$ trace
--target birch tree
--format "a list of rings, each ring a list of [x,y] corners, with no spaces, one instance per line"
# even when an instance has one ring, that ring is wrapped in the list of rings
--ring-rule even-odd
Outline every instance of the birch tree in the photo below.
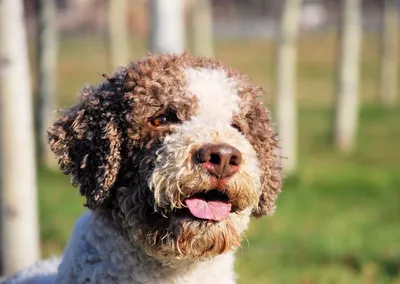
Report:
[[[397,86],[398,82],[398,76],[397,72],[398,64],[398,53],[399,49],[398,40],[399,27],[398,10],[398,6],[395,0],[383,0],[382,19],[381,48],[380,80],[379,96],[382,104],[387,107],[392,107],[396,104],[398,90]]]
[[[293,173],[296,169],[297,161],[297,119],[296,100],[295,96],[296,90],[296,41],[298,34],[301,3],[301,0],[286,0],[284,3],[280,21],[280,28],[277,40],[276,79],[276,118],[279,135],[281,142],[282,156],[286,158],[283,160],[285,172],[289,174]]]
[[[2,260],[3,262],[2,254],[3,256],[2,249],[2,227],[3,229],[2,222],[2,218],[0,217],[0,280],[2,275],[4,274],[3,270],[3,265]],[[3,183],[2,176],[2,159],[1,150],[2,148],[1,143],[2,141],[1,136],[0,137],[0,198],[2,194],[1,193],[3,191],[2,187]],[[2,203],[0,199],[0,215],[2,214]],[[1,62],[0,63],[0,70],[1,68]],[[0,135],[1,135],[1,128],[0,129]],[[0,98],[0,105],[1,104],[1,99]],[[1,91],[0,93],[0,97],[1,97]],[[0,110],[1,109],[1,105],[0,106]],[[1,6],[0,8],[1,10]]]
[[[165,53],[179,53],[184,51],[184,27],[183,0],[150,0],[150,48],[151,52],[160,54]]]
[[[114,68],[127,63],[129,59],[129,43],[130,35],[128,25],[128,0],[109,0],[109,45],[111,61],[112,68]]]
[[[55,0],[38,0],[38,44],[37,48],[38,54],[38,67],[37,74],[38,84],[38,102],[37,107],[38,113],[39,155],[41,161],[45,163],[45,166],[52,167],[56,164],[55,159],[48,145],[47,138],[47,129],[53,120],[53,113],[55,106],[55,96],[57,75],[57,35],[55,19]]]
[[[1,168],[1,195],[0,199],[2,211],[0,215],[2,228],[1,229],[1,256],[5,275],[12,273],[35,262],[39,255],[39,247],[36,188],[34,139],[33,131],[34,125],[33,120],[32,101],[28,61],[28,57],[26,37],[23,14],[23,0],[0,0],[0,106]]]
[[[211,0],[193,0],[188,3],[189,16],[190,38],[190,44],[192,51],[193,55],[200,56],[209,57],[213,57],[214,54],[213,49],[213,37],[212,10],[212,5]]]
[[[359,100],[358,96],[359,78],[360,45],[361,35],[361,0],[341,0],[341,20],[339,32],[339,52],[336,88],[336,102],[334,116],[334,141],[337,148],[343,152],[351,152],[355,144],[356,134],[358,127],[358,116]]]

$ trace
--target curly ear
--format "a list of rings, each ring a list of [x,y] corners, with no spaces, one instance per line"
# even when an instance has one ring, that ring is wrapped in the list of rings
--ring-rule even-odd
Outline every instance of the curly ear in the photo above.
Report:
[[[48,130],[48,136],[51,149],[55,154],[61,169],[66,174],[71,174],[72,178],[72,184],[76,186],[80,185],[80,193],[87,198],[86,206],[92,209],[100,208],[110,194],[110,190],[116,181],[120,166],[121,155],[120,155],[122,139],[121,131],[118,126],[119,118],[117,103],[111,97],[117,96],[112,92],[100,88],[95,90],[88,86],[81,94],[81,101],[75,106],[64,111],[61,116]]]
[[[262,172],[261,181],[261,193],[258,206],[252,212],[253,216],[258,217],[265,215],[272,215],[275,210],[275,201],[282,187],[282,168],[280,159],[278,143],[276,139],[276,134],[273,129],[271,120],[269,114],[262,104],[262,103],[255,99],[254,98],[251,110],[246,117],[250,127],[251,142],[258,155]]]

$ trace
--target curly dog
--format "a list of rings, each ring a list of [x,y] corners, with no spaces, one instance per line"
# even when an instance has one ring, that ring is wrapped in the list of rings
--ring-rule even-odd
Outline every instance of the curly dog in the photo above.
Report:
[[[112,76],[104,75],[106,80],[96,87],[88,86],[81,92],[79,103],[64,111],[61,116],[48,130],[50,147],[58,159],[62,172],[71,175],[73,185],[80,186],[80,192],[86,199],[87,212],[79,219],[59,265],[57,260],[50,262],[55,271],[41,274],[37,271],[51,271],[45,264],[25,272],[25,280],[40,279],[45,274],[48,282],[63,283],[234,283],[234,252],[239,247],[251,216],[271,215],[275,208],[275,200],[282,187],[282,172],[277,141],[269,113],[257,98],[264,95],[262,88],[251,85],[247,77],[212,60],[182,55],[151,55],[120,69]]]

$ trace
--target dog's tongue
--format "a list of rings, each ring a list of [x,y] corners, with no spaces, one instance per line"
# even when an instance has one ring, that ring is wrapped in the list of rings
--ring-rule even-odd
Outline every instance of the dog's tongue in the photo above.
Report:
[[[223,219],[227,218],[231,210],[231,204],[227,202],[219,201],[208,201],[203,198],[199,197],[190,197],[184,200],[191,213],[196,217],[202,219],[218,221],[225,220]]]

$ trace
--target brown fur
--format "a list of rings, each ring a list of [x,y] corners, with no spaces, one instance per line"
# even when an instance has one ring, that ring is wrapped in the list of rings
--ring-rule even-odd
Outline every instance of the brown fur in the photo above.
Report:
[[[259,217],[266,215],[272,215],[275,209],[275,200],[281,190],[282,184],[282,168],[279,155],[277,155],[278,143],[276,134],[272,127],[270,115],[263,106],[261,102],[255,99],[264,95],[263,89],[249,86],[240,90],[240,94],[244,100],[242,109],[245,110],[242,117],[238,118],[238,122],[242,127],[243,131],[246,135],[256,151],[258,155],[261,165],[262,175],[261,179],[262,189],[262,193],[260,196],[258,207],[253,212],[254,216]]]
[[[272,213],[275,206],[275,199],[281,188],[281,169],[279,158],[274,153],[277,143],[268,112],[256,98],[264,93],[260,88],[253,87],[244,76],[236,71],[226,68],[220,63],[202,58],[194,58],[184,54],[176,56],[149,56],[118,71],[112,76],[105,75],[105,80],[97,87],[87,87],[81,92],[79,104],[65,111],[48,131],[50,146],[58,158],[61,170],[66,174],[71,174],[74,185],[80,185],[80,193],[86,197],[86,206],[94,210],[102,211],[113,218],[120,224],[121,228],[133,241],[142,245],[148,253],[162,259],[167,259],[173,256],[179,258],[196,258],[210,257],[238,247],[240,242],[240,238],[229,219],[221,222],[203,221],[182,217],[172,209],[181,207],[181,196],[175,192],[161,203],[157,203],[155,195],[147,186],[156,162],[156,153],[161,147],[165,137],[174,132],[174,125],[167,125],[156,128],[149,123],[150,119],[164,113],[174,113],[177,123],[188,120],[197,112],[197,99],[188,93],[183,68],[187,67],[217,69],[224,69],[229,77],[234,77],[239,82],[238,91],[243,102],[242,111],[233,121],[234,125],[244,133],[257,153],[262,169],[262,193],[260,197],[246,196],[239,192],[231,192],[232,198],[243,209],[259,199],[258,205],[253,212],[254,217]],[[191,193],[183,190],[182,194],[186,195]],[[169,206],[169,210],[162,210]],[[248,200],[243,203],[238,201]]]

